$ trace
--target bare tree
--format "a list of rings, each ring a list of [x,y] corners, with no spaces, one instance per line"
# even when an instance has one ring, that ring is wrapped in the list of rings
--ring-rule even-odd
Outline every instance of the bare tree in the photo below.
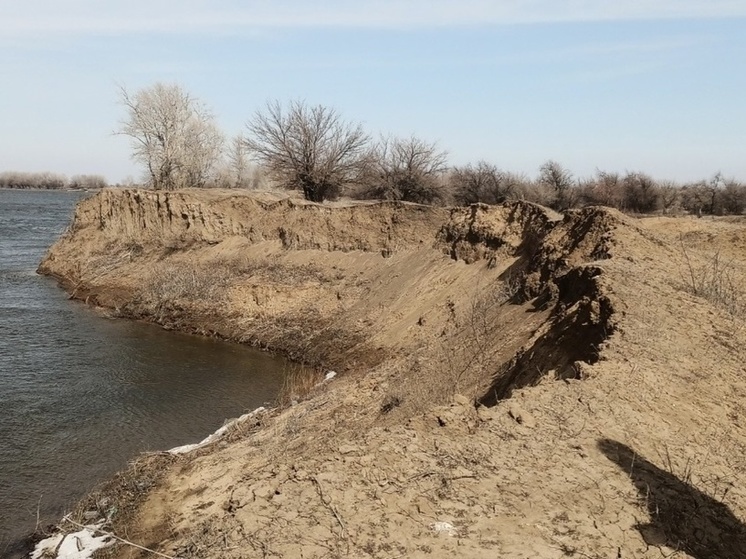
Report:
[[[439,149],[436,143],[430,143],[413,136],[408,138],[383,138],[371,153],[364,197],[394,200],[401,200],[422,203],[431,203],[444,199],[442,175],[447,170],[447,152]]]
[[[606,206],[620,208],[622,203],[623,193],[622,180],[619,173],[597,170],[593,192],[595,196],[594,202]]]
[[[240,135],[233,138],[228,147],[227,156],[232,185],[234,188],[248,188],[251,183],[251,171],[250,164],[244,138]]]
[[[337,198],[345,187],[360,179],[369,142],[369,138],[360,125],[344,121],[336,110],[319,105],[309,106],[301,101],[291,101],[286,109],[278,101],[267,104],[263,111],[257,111],[252,120],[247,123],[248,137],[244,140],[244,144],[256,160],[263,165],[270,177],[289,189],[301,189],[306,199],[318,202]]]
[[[651,212],[657,209],[659,201],[658,196],[658,187],[654,179],[645,173],[637,172],[627,172],[623,180],[624,192],[623,206],[625,210],[643,213]]]
[[[511,173],[503,171],[494,165],[480,160],[474,165],[469,164],[464,167],[454,168],[450,176],[449,181],[453,194],[456,203],[466,205],[478,202],[490,204],[499,204],[510,198],[514,197],[521,182],[521,178]]]
[[[674,181],[662,181],[658,187],[658,196],[660,205],[664,215],[668,214],[677,204],[679,202],[681,189]]]
[[[67,178],[63,175],[49,172],[33,173],[35,172],[19,172],[12,171],[0,173],[0,188],[29,189],[47,189],[54,190],[66,188],[68,182]]]
[[[723,209],[725,213],[739,215],[743,214],[746,207],[746,185],[741,184],[733,178],[727,179],[721,193]]]
[[[118,133],[132,138],[133,158],[146,166],[149,183],[155,189],[170,189],[204,186],[220,157],[224,138],[215,124],[213,115],[197,100],[177,85],[157,83],[132,95],[124,87],[120,88],[121,102],[127,110],[127,117],[122,123]]]
[[[104,176],[98,175],[75,175],[70,178],[68,182],[68,188],[73,189],[94,190],[107,187],[108,184]]]
[[[707,185],[709,213],[715,215],[722,215],[723,211],[722,202],[722,194],[727,182],[722,172],[718,171],[708,182]]]
[[[551,189],[554,194],[554,200],[550,205],[555,209],[560,210],[564,210],[574,206],[577,198],[576,193],[573,192],[574,182],[572,173],[564,168],[561,164],[553,160],[549,160],[540,167],[538,182],[542,185]]]

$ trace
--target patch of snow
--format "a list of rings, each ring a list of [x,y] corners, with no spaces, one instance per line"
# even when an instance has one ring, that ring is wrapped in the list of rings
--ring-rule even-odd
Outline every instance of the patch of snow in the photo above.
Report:
[[[430,528],[434,531],[438,533],[445,533],[450,536],[455,536],[457,533],[457,529],[451,524],[447,522],[437,522],[430,524]]]
[[[31,555],[31,559],[51,558],[56,559],[90,559],[95,551],[112,544],[114,540],[107,535],[95,536],[96,531],[101,528],[101,524],[85,526],[79,531],[65,535],[59,534],[43,540],[38,543]]]
[[[181,446],[173,448],[167,451],[169,453],[175,455],[185,454],[197,449],[201,448],[217,440],[232,427],[240,423],[265,410],[265,407],[259,407],[252,411],[230,421],[200,442]]]
[[[323,382],[329,381],[337,376],[337,373],[334,371],[329,370],[326,374]]]

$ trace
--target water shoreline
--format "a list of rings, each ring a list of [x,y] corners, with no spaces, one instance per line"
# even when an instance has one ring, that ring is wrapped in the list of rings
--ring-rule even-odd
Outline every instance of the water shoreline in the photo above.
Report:
[[[5,442],[0,458],[0,556],[18,555],[34,536],[35,510],[39,507],[39,528],[46,528],[96,485],[127,466],[128,460],[150,449],[164,449],[202,439],[229,419],[274,399],[282,382],[285,361],[271,354],[201,336],[189,336],[142,321],[106,320],[116,315],[111,309],[74,302],[52,279],[34,273],[49,246],[71,225],[75,203],[86,196],[80,193],[43,190],[5,189],[0,206],[0,275],[0,310],[4,317],[0,353],[9,357],[0,364],[0,390],[7,399],[0,413],[0,437]],[[83,448],[97,447],[100,455],[94,460]]]

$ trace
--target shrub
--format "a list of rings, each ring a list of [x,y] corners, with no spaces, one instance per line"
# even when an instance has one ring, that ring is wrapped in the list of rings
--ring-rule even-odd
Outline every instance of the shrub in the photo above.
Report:
[[[726,261],[718,251],[708,260],[703,263],[696,263],[687,250],[682,239],[681,243],[682,251],[685,261],[685,270],[681,273],[687,290],[692,294],[705,299],[735,316],[743,316],[746,309],[746,294],[741,276],[733,261]]]
[[[463,167],[454,168],[449,177],[448,183],[455,203],[461,205],[468,205],[474,203],[499,204],[509,199],[514,199],[519,192],[522,181],[521,177],[501,170],[494,165],[480,160],[476,165],[469,164]]]
[[[390,200],[400,200],[421,203],[443,202],[446,198],[446,191],[443,175],[446,169],[447,153],[439,149],[435,143],[429,143],[413,136],[409,138],[384,138],[370,154],[363,187],[360,192],[361,197]]]

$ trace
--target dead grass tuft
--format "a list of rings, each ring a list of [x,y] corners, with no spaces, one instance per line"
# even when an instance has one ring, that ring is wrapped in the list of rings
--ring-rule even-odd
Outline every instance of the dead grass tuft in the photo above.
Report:
[[[322,370],[317,368],[311,367],[301,364],[289,364],[284,374],[283,384],[277,397],[277,405],[284,406],[307,399],[311,393],[324,379],[324,374]]]
[[[280,261],[278,257],[263,259],[248,259],[235,265],[237,270],[242,275],[261,279],[274,284],[295,286],[307,282],[315,282],[326,283],[332,280],[332,276],[326,273],[318,266],[311,264],[298,264],[292,265]]]
[[[686,289],[689,293],[705,299],[736,317],[746,316],[746,289],[744,289],[743,276],[733,260],[726,260],[718,250],[710,258],[703,262],[697,262],[687,249],[681,238],[681,248],[685,263],[685,267],[681,274]]]
[[[197,303],[220,303],[226,299],[228,289],[237,275],[236,271],[224,263],[219,263],[209,266],[179,266],[172,263],[157,266],[145,282],[140,292],[140,301],[147,303],[153,303],[157,306],[169,307],[184,302]]]

